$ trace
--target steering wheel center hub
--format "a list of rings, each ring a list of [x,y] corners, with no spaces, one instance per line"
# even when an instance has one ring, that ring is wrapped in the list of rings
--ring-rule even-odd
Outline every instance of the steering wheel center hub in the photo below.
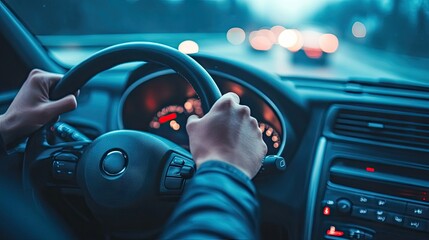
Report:
[[[102,159],[101,166],[101,168],[102,172],[108,176],[117,176],[122,174],[125,170],[127,166],[128,162],[126,154],[123,151],[119,150],[113,150],[108,152],[106,156]]]

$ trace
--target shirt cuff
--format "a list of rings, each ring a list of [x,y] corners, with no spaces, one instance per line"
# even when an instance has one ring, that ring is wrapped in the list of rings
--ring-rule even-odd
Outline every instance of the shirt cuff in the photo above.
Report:
[[[197,171],[202,173],[203,172],[220,171],[224,173],[226,173],[232,177],[244,183],[253,185],[250,178],[240,170],[236,167],[224,161],[216,160],[209,160],[202,164]]]
[[[0,134],[0,156],[3,156],[7,155],[6,147],[3,139]]]

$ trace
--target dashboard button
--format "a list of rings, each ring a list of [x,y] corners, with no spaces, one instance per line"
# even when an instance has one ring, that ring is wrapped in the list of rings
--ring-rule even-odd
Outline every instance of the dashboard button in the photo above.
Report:
[[[384,223],[385,221],[386,223],[387,217],[387,213],[385,211],[381,210],[376,210],[375,213],[375,221]]]
[[[380,198],[375,198],[374,203],[374,207],[375,205],[377,209],[383,209],[391,211],[399,212],[400,213],[404,213],[406,207],[406,203],[404,202]]]
[[[405,218],[405,224],[404,226],[410,229],[412,229],[422,231],[426,231],[426,228],[428,224],[428,222],[422,219],[410,218]]]
[[[345,199],[340,199],[337,203],[337,208],[338,212],[342,213],[343,214],[349,214],[351,210],[352,206],[351,202],[349,200]]]
[[[405,217],[402,215],[395,213],[388,213],[387,223],[394,225],[401,226],[405,225],[404,224]]]
[[[369,209],[365,207],[360,207],[354,206],[352,209],[352,216],[364,219],[372,220],[374,219],[375,211],[371,209]]]
[[[352,200],[353,204],[361,206],[374,206],[374,198],[369,196],[363,195],[354,195]]]
[[[424,206],[415,204],[408,203],[407,205],[406,212],[408,214],[414,216],[420,217],[429,218],[429,207]]]

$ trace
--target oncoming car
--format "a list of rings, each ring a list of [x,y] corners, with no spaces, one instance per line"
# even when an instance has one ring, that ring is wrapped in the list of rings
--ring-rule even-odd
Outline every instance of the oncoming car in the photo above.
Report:
[[[8,146],[8,155],[0,161],[0,212],[1,238],[10,239],[41,236],[48,238],[97,239],[156,239],[160,237],[168,220],[197,170],[190,152],[186,123],[190,115],[204,116],[216,99],[216,93],[235,92],[240,98],[240,104],[248,105],[268,148],[263,167],[253,180],[260,208],[259,239],[411,239],[416,240],[429,239],[429,94],[429,2],[424,0],[329,1],[255,0],[134,0],[90,1],[0,0],[0,115],[5,112],[33,68],[66,75],[53,95],[62,96],[79,90],[77,109],[64,114],[31,135]]]

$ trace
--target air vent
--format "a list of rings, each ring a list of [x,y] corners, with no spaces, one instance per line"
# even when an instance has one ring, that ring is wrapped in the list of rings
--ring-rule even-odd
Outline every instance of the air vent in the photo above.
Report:
[[[429,146],[429,115],[416,114],[405,112],[381,110],[382,109],[358,108],[351,108],[349,109],[339,108],[336,112],[335,118],[332,129],[335,134],[340,135],[364,139],[380,142],[384,142],[410,146],[424,147]]]

